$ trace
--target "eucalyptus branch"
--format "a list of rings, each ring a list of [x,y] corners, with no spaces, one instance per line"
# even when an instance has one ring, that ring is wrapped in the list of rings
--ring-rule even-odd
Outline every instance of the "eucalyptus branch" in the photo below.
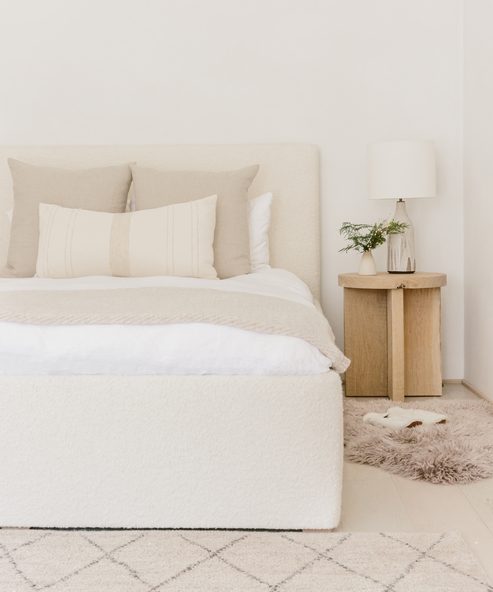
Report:
[[[378,222],[373,224],[355,224],[348,222],[344,222],[339,231],[342,236],[348,241],[348,245],[341,249],[342,252],[348,252],[352,250],[363,252],[371,251],[384,243],[389,235],[399,234],[405,231],[408,226],[406,223],[396,221],[396,220]]]

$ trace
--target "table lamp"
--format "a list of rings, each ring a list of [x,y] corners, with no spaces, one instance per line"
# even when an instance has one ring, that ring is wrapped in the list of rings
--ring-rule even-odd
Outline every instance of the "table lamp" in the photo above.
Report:
[[[411,221],[406,212],[405,199],[434,197],[436,193],[436,174],[435,153],[433,143],[426,141],[387,141],[370,144],[368,152],[368,160],[369,194],[370,199],[397,199],[395,214],[393,219],[408,225],[403,233],[388,236],[388,273],[414,273],[416,269],[414,242],[414,230]]]

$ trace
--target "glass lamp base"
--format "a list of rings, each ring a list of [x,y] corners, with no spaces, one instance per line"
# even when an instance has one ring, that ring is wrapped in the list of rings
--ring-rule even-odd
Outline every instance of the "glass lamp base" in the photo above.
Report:
[[[402,222],[408,225],[403,233],[388,236],[388,262],[387,267],[389,273],[398,273],[405,274],[414,273],[416,269],[414,246],[414,231],[412,223],[407,214],[404,200],[398,200],[396,204],[396,209],[393,219],[398,222]]]

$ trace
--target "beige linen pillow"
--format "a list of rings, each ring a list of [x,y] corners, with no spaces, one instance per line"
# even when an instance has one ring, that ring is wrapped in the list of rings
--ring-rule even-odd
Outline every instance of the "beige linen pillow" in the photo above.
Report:
[[[137,165],[132,165],[132,171],[135,193],[134,197],[135,209],[140,210],[183,202],[213,194],[218,196],[216,216],[216,226],[214,246],[214,264],[220,278],[226,278],[250,272],[249,230],[248,221],[248,190],[259,168],[255,165],[238,170],[225,172],[183,171],[174,171],[158,170]]]
[[[71,208],[81,208],[89,210],[112,212],[124,212],[131,181],[131,172],[128,164],[113,166],[76,170],[32,165],[9,158],[9,164],[13,180],[14,206],[6,273],[20,277],[33,276],[35,272],[38,241],[38,212],[40,203],[54,204]]]
[[[66,278],[93,275],[109,275],[126,277],[171,275],[215,279],[217,275],[213,265],[213,247],[215,220],[216,196],[211,196],[197,201],[135,212],[115,214],[65,208],[55,205],[39,204],[40,236],[36,272],[38,277]]]

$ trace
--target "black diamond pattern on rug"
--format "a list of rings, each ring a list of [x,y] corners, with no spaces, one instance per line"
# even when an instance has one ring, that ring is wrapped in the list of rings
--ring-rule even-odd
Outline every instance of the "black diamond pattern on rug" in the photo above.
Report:
[[[49,590],[53,592],[230,592],[315,592],[326,590],[333,592],[421,592],[436,591],[493,592],[477,562],[470,553],[459,535],[452,533],[433,534],[427,533],[326,533],[278,532],[126,530],[120,531],[83,531],[0,529],[0,591],[17,592]]]

